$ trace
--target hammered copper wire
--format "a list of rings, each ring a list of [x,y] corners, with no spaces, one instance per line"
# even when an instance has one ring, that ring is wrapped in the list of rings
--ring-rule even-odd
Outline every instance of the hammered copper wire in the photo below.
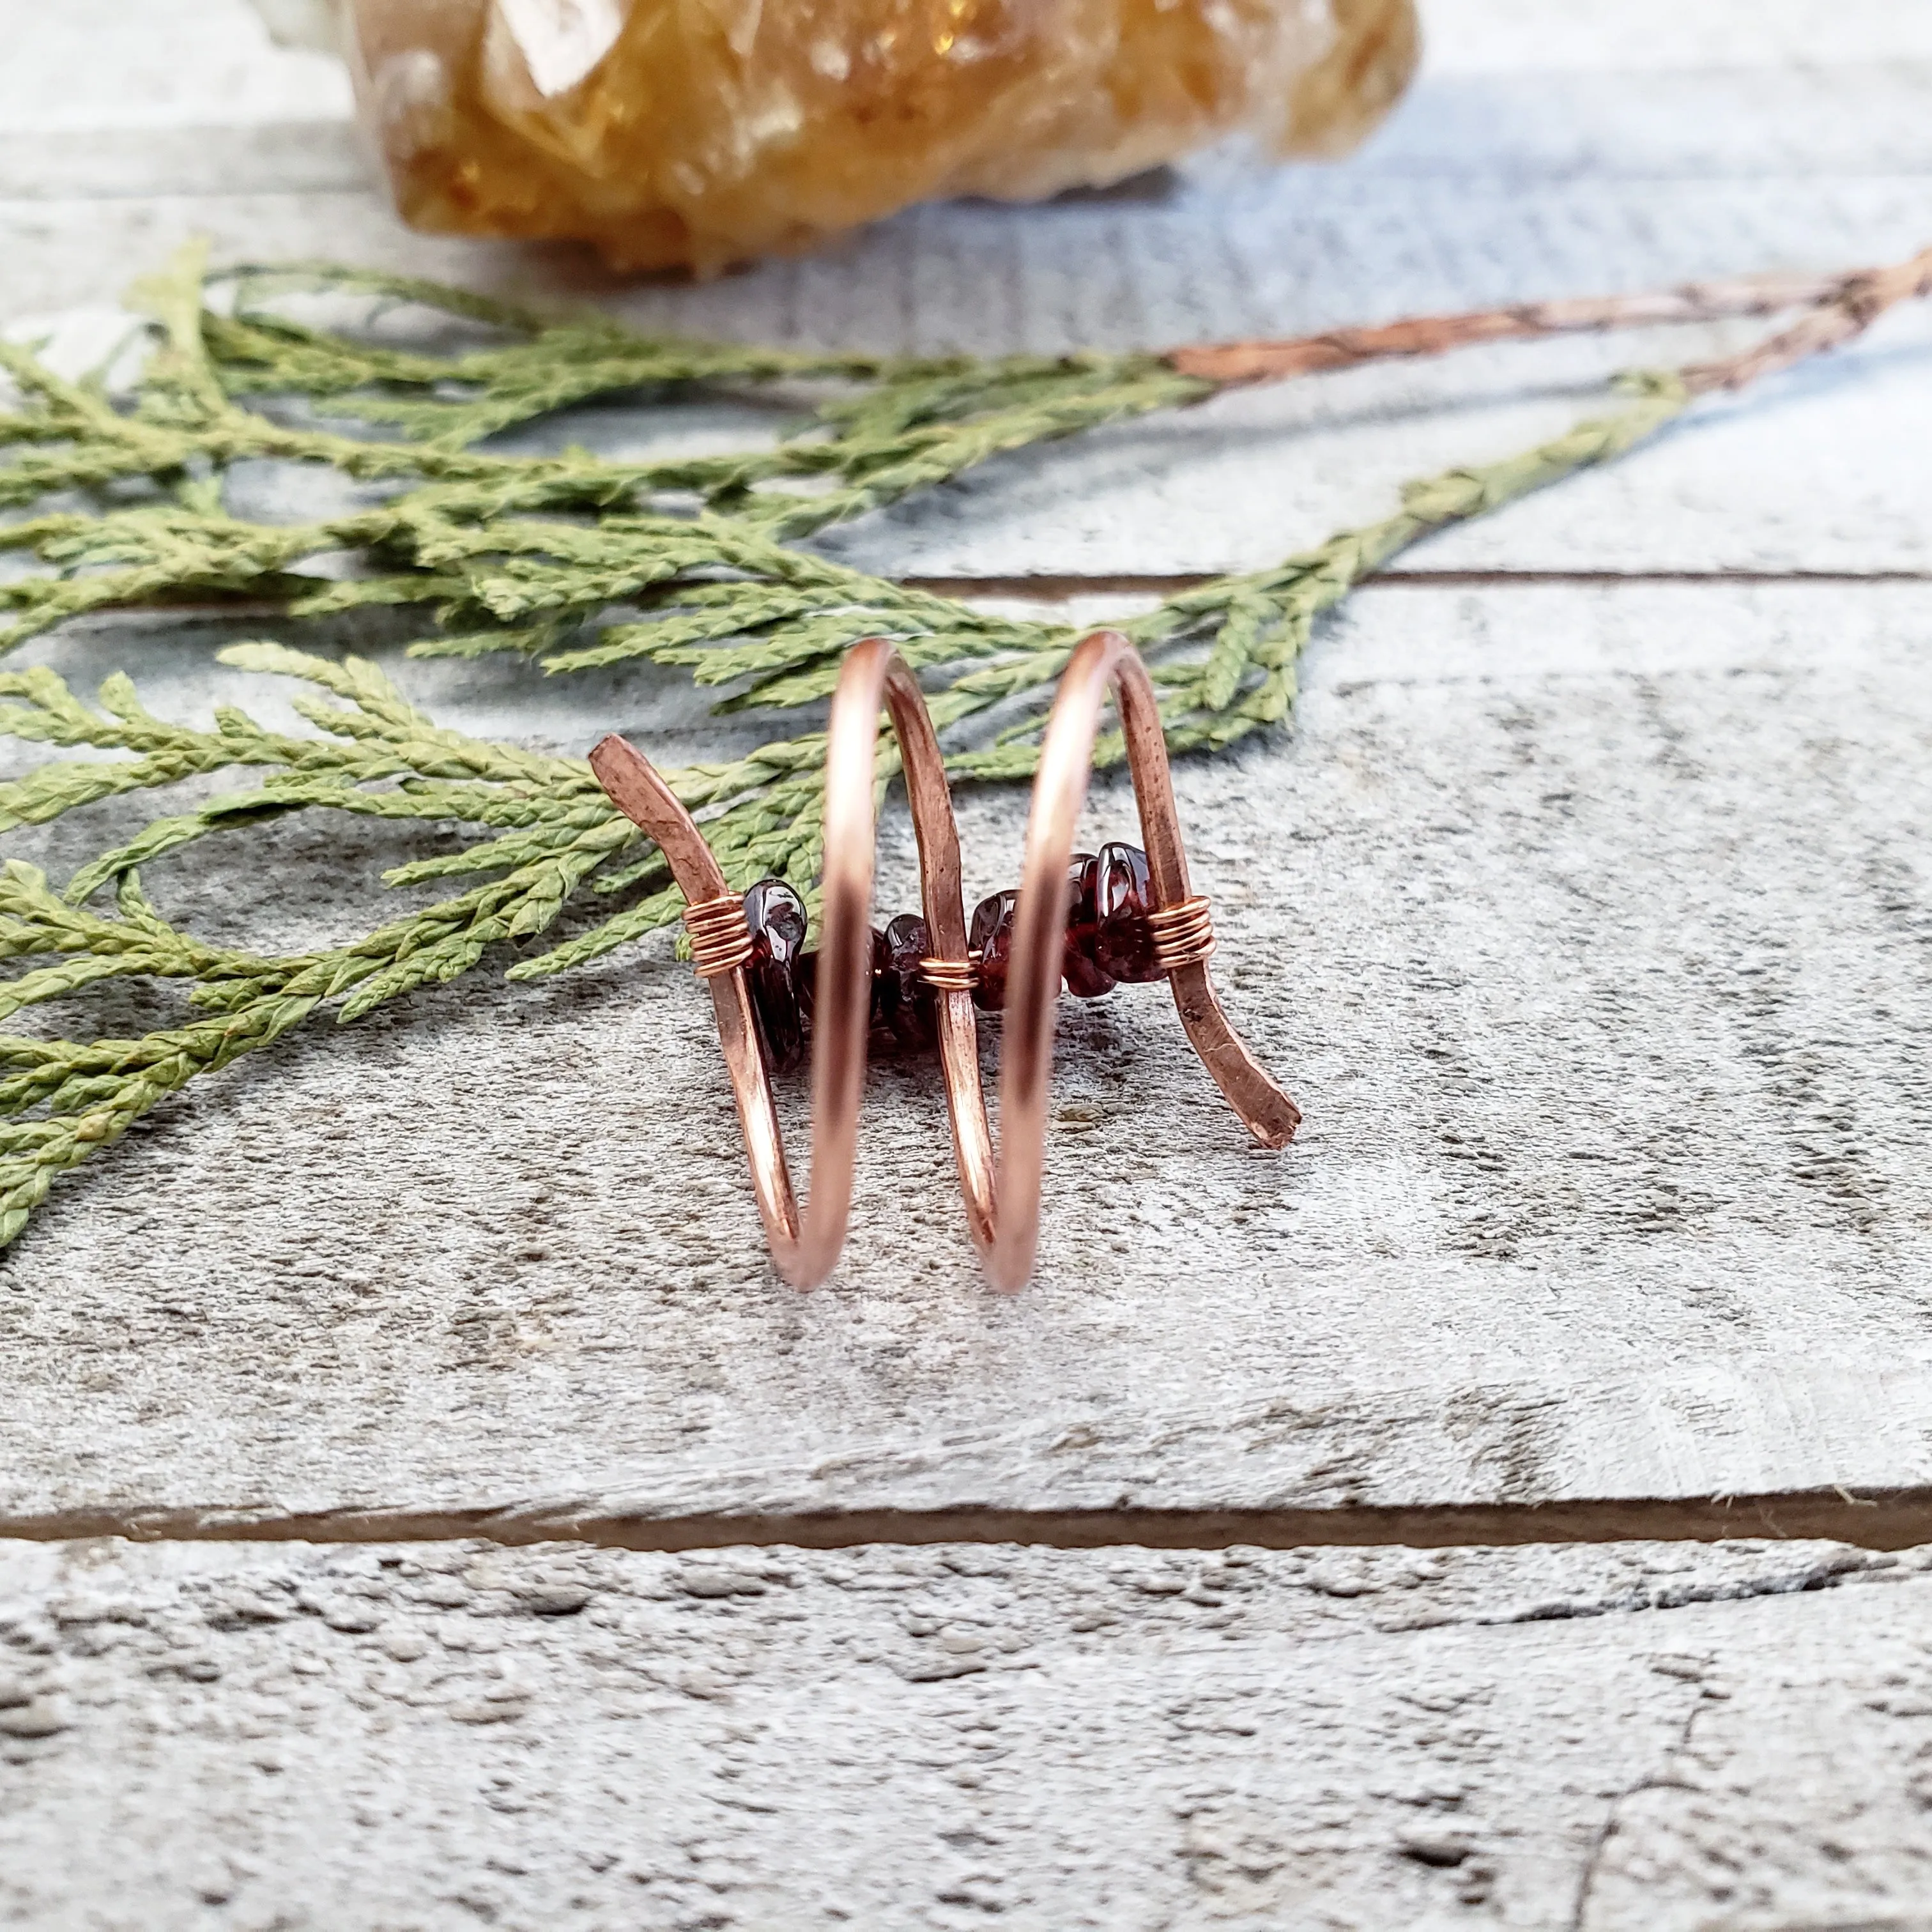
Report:
[[[843,664],[828,724],[820,939],[814,1012],[812,1086],[813,1176],[802,1214],[794,1195],[742,961],[710,980],[724,1051],[774,1264],[784,1280],[801,1289],[818,1286],[836,1264],[848,1225],[869,1016],[874,766],[880,707],[888,710],[898,738],[919,848],[926,916],[937,960],[965,968],[968,956],[958,842],[940,752],[917,682],[888,642],[874,638],[853,647]],[[694,913],[724,896],[724,876],[693,820],[647,760],[614,734],[592,750],[591,767],[614,802],[658,842]],[[976,1151],[988,1138],[976,1074],[970,1103],[950,1090],[961,1180],[969,1200],[991,1198],[990,1160],[982,1168]],[[935,1021],[949,1068],[964,1057],[976,1068],[976,1038],[970,992],[935,993]],[[970,1134],[974,1107],[980,1132]]]
[[[749,1160],[758,1207],[775,1263],[782,1274],[800,1243],[800,1226],[744,971],[741,966],[708,980],[720,1039]],[[612,801],[658,844],[688,904],[700,904],[724,897],[728,890],[721,868],[689,814],[651,764],[618,735],[602,740],[590,755],[592,772]]]
[[[848,1221],[869,1010],[875,752],[882,704],[898,736],[919,852],[924,914],[934,951],[919,967],[934,994],[935,1028],[968,1226],[992,1286],[1010,1292],[1024,1285],[1036,1252],[1052,1040],[1066,934],[1073,830],[1084,795],[1101,709],[1111,687],[1117,697],[1156,902],[1150,915],[1157,953],[1192,1043],[1238,1115],[1262,1144],[1279,1148],[1292,1138],[1300,1115],[1228,1028],[1204,970],[1214,940],[1206,902],[1190,892],[1155,694],[1136,653],[1119,633],[1098,632],[1078,646],[1064,676],[1042,746],[1007,979],[1000,1077],[1002,1133],[997,1163],[980,1072],[974,989],[979,968],[968,946],[956,827],[934,728],[916,680],[886,640],[867,640],[848,652],[834,697],[827,740],[824,892],[812,1054],[813,1181],[803,1217],[796,1208],[741,960],[710,979],[722,1045],[776,1266],[794,1286],[815,1286],[836,1264]],[[615,803],[658,842],[698,922],[709,928],[724,889],[722,872],[688,814],[642,755],[614,735],[592,752],[592,768]]]
[[[1008,970],[1000,1076],[1000,1226],[986,1263],[991,1284],[1004,1292],[1016,1292],[1030,1275],[1036,1248],[1054,1030],[1070,894],[1070,863],[1076,826],[1084,800],[1102,710],[1111,688],[1119,712],[1159,920],[1164,908],[1180,909],[1192,896],[1156,695],[1145,668],[1128,640],[1118,632],[1092,633],[1076,648],[1058,685],[1036,777]],[[1273,1148],[1288,1144],[1300,1122],[1299,1109],[1253,1059],[1222,1013],[1202,957],[1171,970],[1168,982],[1188,1037],[1230,1104],[1257,1141]]]

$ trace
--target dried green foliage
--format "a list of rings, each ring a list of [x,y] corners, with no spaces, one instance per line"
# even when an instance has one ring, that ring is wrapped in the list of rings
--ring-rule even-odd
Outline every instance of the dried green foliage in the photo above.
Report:
[[[1213,393],[1150,356],[918,360],[828,356],[642,336],[597,316],[552,322],[453,291],[332,268],[235,278],[232,307],[214,309],[194,254],[140,292],[158,338],[131,405],[0,346],[20,406],[0,419],[2,548],[31,557],[38,571],[0,584],[0,650],[88,610],[232,596],[274,607],[285,635],[317,615],[372,603],[425,608],[419,655],[525,652],[555,674],[639,657],[686,668],[728,708],[781,713],[823,701],[850,644],[884,632],[922,674],[956,776],[1007,782],[1031,775],[1046,700],[1075,634],[867,576],[794,547],[799,538],[952,478],[990,457]],[[608,916],[510,968],[513,979],[567,970],[675,920],[682,905],[656,852],[609,806],[584,765],[441,730],[373,668],[262,642],[223,652],[228,663],[304,680],[312,736],[272,733],[233,710],[202,730],[151,716],[125,675],[110,679],[91,709],[48,669],[0,674],[0,733],[85,752],[0,789],[0,830],[236,766],[260,769],[260,784],[152,822],[56,890],[17,860],[0,873],[0,951],[26,968],[0,986],[0,1018],[114,976],[186,981],[191,1017],[181,1027],[124,1041],[0,1036],[0,1245],[14,1238],[54,1180],[175,1090],[330,1008],[341,1019],[476,968],[493,944],[546,934],[571,902],[611,904]],[[1685,406],[1682,383],[1643,378],[1627,408],[1514,459],[1412,485],[1396,514],[1267,570],[1205,584],[1121,626],[1154,662],[1174,751],[1217,751],[1288,715],[1298,658],[1316,617],[1414,538],[1622,452]],[[166,922],[141,892],[141,866],[218,831],[245,864],[248,825],[295,811],[331,811],[473,829],[480,836],[452,855],[397,868],[390,884],[473,878],[469,890],[328,952],[268,958],[207,945]],[[808,396],[796,434],[745,453],[619,464],[579,452],[533,458],[479,448],[486,438],[588,398],[641,392],[668,400],[751,388]],[[808,730],[732,762],[671,773],[736,884],[775,873],[810,891],[820,862],[823,738]],[[295,321],[275,298],[318,284],[427,306],[489,332],[486,346],[433,356]],[[262,459],[324,466],[366,487],[352,509],[297,527],[248,522],[226,508],[232,466]],[[328,583],[297,567],[346,551],[362,574]],[[317,427],[323,412],[366,433]]]

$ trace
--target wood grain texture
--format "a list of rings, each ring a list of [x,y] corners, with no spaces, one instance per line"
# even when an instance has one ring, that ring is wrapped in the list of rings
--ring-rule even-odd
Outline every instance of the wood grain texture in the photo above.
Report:
[[[1589,184],[1474,190],[1446,182],[1400,186],[1307,176],[1242,196],[1126,207],[1084,203],[1025,214],[971,207],[926,210],[870,232],[844,256],[772,265],[711,286],[605,291],[600,298],[646,326],[804,343],[860,342],[920,350],[1124,346],[1300,331],[1373,318],[1775,266],[1896,259],[1923,244],[1932,202],[1920,178],[1792,184]],[[946,578],[1208,572],[1263,567],[1347,524],[1388,514],[1401,482],[1447,467],[1508,455],[1616,404],[1602,384],[1620,368],[1679,364],[1744,346],[1766,326],[1744,323],[1466,352],[1439,362],[1357,370],[1253,392],[987,465],[950,487],[827,536],[829,549],[873,572]],[[1912,572],[1932,571],[1922,502],[1932,496],[1932,316],[1900,311],[1850,352],[1699,412],[1649,450],[1412,552],[1396,570]],[[226,260],[322,254],[554,296],[598,285],[556,258],[406,236],[366,196],[0,204],[20,271],[8,289],[24,310],[61,293],[106,298],[188,233],[211,231]],[[520,440],[634,450],[640,430],[634,410],[574,410]]]
[[[1500,74],[1585,72],[1626,77],[1665,72],[1706,72],[1753,68],[1790,70],[1846,64],[1932,61],[1932,17],[1923,8],[1878,0],[1712,0],[1692,8],[1670,0],[1624,0],[1615,8],[1577,8],[1538,0],[1420,0],[1428,42],[1425,65],[1430,72]]]
[[[864,1926],[1154,1928],[1489,1927],[1625,1932],[1924,1924],[1931,1589],[1924,1551],[1881,1558],[1826,1544],[1436,1553],[1046,1554],[994,1547],[824,1555],[761,1549],[688,1560],[554,1547],[511,1552],[476,1545],[196,1550],[99,1544],[0,1549],[0,1922],[156,1932],[215,1924],[248,1928]]]
[[[1176,772],[1197,885],[1215,901],[1230,1013],[1308,1114],[1294,1150],[1250,1152],[1158,1000],[1124,995],[1066,1014],[1038,1281],[1011,1304],[976,1288],[931,1073],[883,1066],[871,1078],[851,1249],[830,1292],[800,1300],[770,1280],[703,997],[659,944],[560,981],[513,988],[487,976],[260,1057],[157,1117],[59,1193],[6,1262],[0,1506],[11,1515],[146,1508],[265,1520],[302,1510],[502,1508],[527,1523],[861,1508],[1358,1506],[1896,1487],[1927,1480],[1932,1382],[1922,1324],[1932,1208],[1921,1154],[1932,1122],[1925,850],[1932,721],[1924,601],[1917,586],[1708,585],[1372,591],[1316,647],[1296,739]],[[427,845],[295,825],[255,832],[251,863],[213,841],[147,874],[162,907],[210,936],[294,948],[376,915],[362,880]],[[687,691],[657,673],[548,682],[518,667],[397,664],[406,688],[460,723],[578,747],[618,725],[673,758],[720,748]],[[106,628],[47,646],[78,682],[132,661],[164,712],[254,694],[205,663],[212,637]],[[969,896],[1014,874],[1024,800],[987,793],[962,801]],[[139,1032],[171,1010],[163,994],[70,1006],[66,1025]],[[58,869],[125,826],[115,806],[81,814],[38,848]],[[910,902],[910,842],[890,814],[879,903]],[[1125,793],[1100,787],[1082,836],[1126,823]]]
[[[339,77],[326,59],[274,50],[241,0],[168,0],[139,20],[7,0],[0,22],[16,54],[0,84],[0,302],[10,316],[114,298],[130,274],[192,233],[209,234],[220,260],[321,256],[394,266],[552,299],[593,296],[643,326],[802,343],[934,350],[1160,346],[1782,266],[1836,266],[1902,256],[1927,242],[1932,76],[1919,11],[1910,7],[1600,10],[1605,18],[1446,0],[1422,83],[1383,135],[1341,166],[1232,177],[1214,167],[1024,212],[963,204],[916,209],[809,260],[768,263],[710,284],[614,285],[581,255],[409,236],[356,178]],[[1431,469],[1505,454],[1574,422],[1616,368],[1700,358],[1752,339],[1748,325],[1491,352],[1298,383],[988,466],[956,486],[836,535],[830,547],[868,569],[944,578],[1199,572],[1256,568],[1388,508],[1395,486]],[[1932,321],[1899,315],[1851,356],[1706,412],[1642,457],[1418,550],[1398,570],[1913,572],[1932,571],[1920,502],[1932,494]],[[587,411],[555,424],[555,434],[621,447],[635,431],[623,412]]]
[[[1692,421],[1635,460],[1421,549],[1402,568],[1478,580],[1372,586],[1317,638],[1297,732],[1178,776],[1198,883],[1216,899],[1230,1009],[1310,1114],[1288,1156],[1249,1153],[1154,998],[1070,1013],[1054,1116],[1042,1279],[1012,1304],[977,1291],[930,1079],[888,1068],[872,1078],[852,1254],[830,1293],[801,1300],[766,1276],[701,996],[660,944],[546,988],[473,981],[261,1057],[163,1112],[72,1184],[0,1266],[0,1528],[344,1536],[366,1546],[0,1541],[0,1923],[97,1929],[696,1927],[1525,1928],[1539,1932],[1928,1932],[1929,1558],[1808,1544],[1448,1550],[723,1550],[698,1557],[436,1540],[483,1515],[506,1537],[719,1536],[736,1517],[827,1513],[860,1536],[1000,1508],[1045,1538],[1132,1510],[1303,1510],[1339,1538],[1523,1534],[1525,1519],[1441,1508],[1591,1502],[1537,1534],[1710,1533],[1726,1494],[1910,1490],[1910,1524],[1932,1483],[1932,1350],[1928,1345],[1932,611],[1920,583],[1512,583],[1512,574],[1927,575],[1929,324],[1901,315],[1850,356]],[[550,298],[593,297],[646,325],[799,342],[1048,350],[1292,332],[1426,310],[1902,255],[1927,241],[1932,10],[1889,0],[1426,0],[1429,64],[1402,113],[1351,163],[1258,179],[1199,170],[1034,211],[924,208],[821,256],[696,286],[614,286],[582,258],[407,236],[362,186],[335,70],[272,49],[239,0],[0,0],[0,320],[103,302],[191,233],[228,261],[334,255]],[[1475,356],[1252,395],[1007,464],[835,538],[842,555],[897,574],[1064,580],[1258,566],[1387,506],[1405,477],[1508,451],[1571,421],[1608,370],[1741,345],[1742,328]],[[395,632],[340,626],[452,723],[578,752],[615,725],[675,758],[749,742],[668,676],[400,663]],[[381,866],[439,848],[435,834],[270,828],[268,874],[214,845],[149,872],[163,905],[212,935],[296,944],[368,922]],[[245,622],[78,625],[32,652],[86,687],[125,664],[164,712],[283,703],[208,661]],[[962,811],[971,892],[1015,876],[1019,802],[980,794]],[[165,992],[76,1001],[50,1016],[73,1030],[142,1030],[175,1010]],[[133,825],[112,805],[7,849],[70,865]],[[541,433],[627,447],[634,417],[585,411]],[[881,903],[910,902],[912,852],[890,818]],[[1086,830],[1124,827],[1124,791],[1100,787]],[[104,354],[119,325],[100,315],[67,329]],[[1084,622],[1124,608],[1098,594],[1058,606]]]
[[[1932,60],[1647,73],[1639,87],[1618,73],[1425,73],[1381,133],[1333,172],[1382,186],[1545,182],[1586,176],[1602,181],[1803,178],[1922,172],[1932,164],[1932,138],[1924,109]],[[222,196],[244,182],[256,192],[311,193],[372,188],[376,174],[349,117],[339,70],[318,56],[278,54],[268,74],[213,69],[220,94],[94,101],[68,83],[45,86],[28,64],[0,92],[0,194],[8,198]],[[1215,154],[1181,166],[1168,185],[1254,184],[1258,174],[1245,155]],[[194,74],[195,56],[169,51],[155,61],[169,79]],[[55,50],[63,70],[86,71],[86,53],[64,44]],[[279,70],[296,63],[320,70],[315,80]],[[1298,169],[1286,178],[1298,184],[1320,177]]]
[[[0,75],[0,127],[19,135],[115,130],[130,133],[182,128],[214,130],[346,121],[352,112],[351,92],[344,64],[332,58],[277,48],[248,0],[145,0],[136,8],[117,0],[63,0],[56,7],[29,0],[0,0],[0,33],[8,52]]]
[[[1730,324],[1721,328],[1465,352],[1429,365],[1368,368],[1228,396],[1174,418],[1103,430],[1077,443],[1001,464],[822,539],[826,550],[862,568],[943,578],[1243,571],[1263,568],[1346,528],[1388,514],[1406,481],[1514,454],[1618,405],[1600,383],[1622,368],[1679,365],[1704,355],[1700,340],[1740,348],[1766,332]],[[1911,312],[1881,323],[1866,347],[1767,383],[1761,392],[1700,408],[1649,447],[1490,518],[1430,538],[1394,562],[1391,574],[1912,573],[1932,572],[1924,523],[1912,507],[1932,496],[1932,316]]]

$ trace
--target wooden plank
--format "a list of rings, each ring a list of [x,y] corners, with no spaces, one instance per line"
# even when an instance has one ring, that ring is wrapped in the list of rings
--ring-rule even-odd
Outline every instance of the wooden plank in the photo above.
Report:
[[[19,252],[4,296],[8,319],[116,298],[133,268],[197,230],[212,237],[218,261],[274,260],[301,250],[551,299],[591,296],[639,326],[802,344],[855,344],[893,350],[1057,352],[1083,345],[1122,349],[1327,327],[1413,313],[1778,268],[1856,265],[1910,253],[1924,230],[1923,176],[1905,172],[1806,182],[1402,182],[1369,179],[1342,167],[1276,175],[1241,193],[1155,184],[1132,197],[1076,199],[1024,211],[974,203],[928,206],[866,230],[832,254],[765,262],[711,283],[612,282],[585,259],[562,253],[410,234],[370,195],[258,194],[0,201],[0,217]]]
[[[1810,177],[1819,173],[1863,174],[1922,170],[1932,145],[1924,116],[1932,62],[1923,56],[1862,64],[1742,66],[1728,57],[1706,69],[1666,62],[1635,74],[1623,70],[1429,71],[1358,156],[1343,164],[1359,176],[1505,177],[1533,183],[1578,173],[1598,178]]]
[[[1806,178],[1925,172],[1932,159],[1925,102],[1932,63],[1648,74],[1639,83],[1621,73],[1424,74],[1402,105],[1364,150],[1333,170],[1356,182],[1514,182],[1531,185],[1581,175],[1604,180]],[[249,72],[237,75],[218,98],[149,97],[98,102],[62,88],[29,100],[23,76],[0,130],[0,195],[8,198],[227,195],[241,182],[254,192],[321,192],[367,185],[371,172],[347,112],[338,70],[308,56],[323,85],[293,86]],[[1218,153],[1184,165],[1171,188],[1191,178],[1251,193],[1267,177]],[[1305,165],[1288,172],[1289,183],[1310,178]]]
[[[711,286],[643,288],[605,299],[644,325],[682,330],[926,349],[1120,346],[1280,329],[1602,286],[1644,286],[1703,272],[1896,256],[1916,243],[1924,218],[1922,183],[1900,179],[1862,183],[1557,185],[1534,194],[1351,184],[1280,188],[1261,200],[1122,207],[1082,204],[1035,212],[930,209],[874,232],[844,256],[772,265]],[[1385,515],[1407,478],[1511,452],[1607,406],[1601,382],[1618,368],[1678,362],[1750,340],[1759,324],[1498,350],[1286,385],[988,466],[957,484],[828,538],[838,555],[885,574],[992,578],[1212,571],[1261,567],[1346,524]],[[1416,550],[1398,571],[1916,572],[1932,568],[1920,503],[1932,494],[1932,315],[1899,312],[1853,351],[1737,401],[1716,403],[1640,456]],[[22,292],[111,295],[129,272],[200,227],[230,259],[318,254],[447,275],[556,296],[555,259],[408,237],[367,199],[262,196],[226,201],[50,202],[0,207],[0,235],[13,235]],[[523,440],[635,447],[633,412],[575,411]]]
[[[372,172],[350,121],[316,118],[241,126],[34,129],[0,128],[0,187],[9,200],[54,199],[64,202],[98,197],[224,195],[242,182],[255,194],[358,191],[370,188]]]
[[[1373,368],[1220,398],[1202,408],[1004,462],[822,539],[832,554],[872,572],[938,578],[1051,578],[1255,570],[1394,510],[1406,482],[1512,455],[1620,405],[1602,382],[1622,368],[1678,365],[1755,338],[1740,326],[1475,352],[1426,367]],[[1645,450],[1485,519],[1436,536],[1394,562],[1393,574],[1932,573],[1932,538],[1915,506],[1932,498],[1932,311],[1888,317],[1858,349],[1768,384],[1761,393],[1706,404]]]
[[[770,264],[710,286],[601,289],[610,304],[648,326],[922,349],[1124,346],[1306,328],[1382,315],[1748,269],[1894,256],[1923,243],[1922,52],[1911,10],[1789,10],[1766,33],[1698,26],[1552,28],[1492,0],[1446,11],[1430,79],[1389,134],[1349,164],[1223,185],[1157,184],[1140,199],[1076,201],[1030,212],[960,206],[920,210],[812,261]],[[1480,355],[1297,385],[1013,461],[839,537],[836,548],[867,568],[935,577],[1096,574],[1250,568],[1385,507],[1406,476],[1509,451],[1572,421],[1608,371],[1633,363],[1682,360],[1743,339],[1748,326]],[[580,260],[406,236],[371,194],[268,193],[275,184],[342,178],[353,164],[328,112],[328,62],[272,50],[238,0],[174,0],[110,58],[77,62],[73,37],[98,34],[92,14],[22,8],[14,27],[30,56],[10,68],[24,174],[0,158],[0,227],[13,313],[112,298],[130,271],[191,232],[209,232],[225,259],[332,254],[555,296],[598,287]],[[1812,371],[1672,437],[1645,458],[1432,545],[1400,568],[1462,570],[1925,572],[1932,393],[1921,371],[1930,322],[1899,316],[1844,368]],[[94,188],[112,185],[123,155],[144,191],[122,201],[56,196],[62,140],[88,146]],[[1739,96],[1693,106],[1659,86],[1704,86],[1724,44]],[[1706,148],[1666,158],[1643,146],[1649,128],[1689,130]],[[1804,32],[1852,64],[1799,68],[1785,58]],[[623,441],[628,422],[588,412],[560,433]],[[153,191],[246,178],[259,188],[245,197]],[[79,95],[34,82],[42,68],[82,70]],[[1864,160],[1830,146],[1844,129],[1870,134]],[[1811,122],[1778,90],[1824,88]],[[214,120],[249,152],[195,146]],[[1551,50],[1523,67],[1523,37]],[[1573,148],[1538,147],[1546,125]]]
[[[275,46],[248,0],[146,0],[136,10],[114,0],[63,0],[56,7],[29,0],[0,0],[0,33],[9,53],[0,76],[0,126],[14,134],[256,127],[346,120],[353,110],[346,70],[339,60]]]
[[[50,316],[77,306],[115,302],[136,275],[146,272],[187,240],[208,236],[220,264],[316,258],[415,272],[494,290],[561,294],[572,282],[585,293],[597,279],[584,263],[562,262],[549,275],[542,261],[515,246],[418,236],[404,228],[384,202],[370,190],[308,193],[249,192],[219,196],[31,196],[0,201],[0,243],[10,257],[3,300],[8,318]]]
[[[1308,1110],[1303,1140],[1280,1157],[1247,1152],[1154,992],[1066,1015],[1040,1280],[1016,1303],[990,1301],[975,1283],[930,1073],[881,1068],[872,1078],[851,1248],[832,1290],[800,1300],[768,1277],[704,1003],[659,950],[522,988],[482,976],[354,1028],[290,1043],[165,1112],[60,1192],[8,1261],[0,1508],[14,1518],[500,1508],[527,1522],[849,1510],[1359,1508],[1911,1486],[1927,1482],[1932,1399],[1918,1288],[1932,1242],[1924,853],[1932,721],[1924,592],[1916,586],[1707,584],[1370,592],[1312,657],[1298,737],[1178,774],[1197,879],[1220,908],[1221,974],[1236,1020]],[[211,936],[293,949],[385,916],[358,884],[416,849],[400,836],[289,824],[152,868],[161,904]],[[578,748],[614,725],[676,759],[744,740],[700,730],[691,695],[649,674],[550,681],[518,666],[398,664],[403,684],[459,723]],[[46,647],[79,685],[131,661],[164,712],[260,694],[205,664],[212,635],[106,627]],[[962,802],[970,896],[1015,875],[1024,800],[988,793]],[[64,868],[132,828],[115,806],[12,847]],[[68,1006],[65,1026],[141,1031],[171,1008],[150,1000]],[[912,902],[910,845],[899,821],[885,842],[881,906]],[[1126,830],[1124,794],[1100,788],[1085,836]]]
[[[364,190],[371,176],[353,129],[351,92],[344,64],[324,56],[276,48],[246,0],[149,0],[136,10],[99,0],[71,0],[57,8],[0,0],[0,32],[9,56],[0,76],[0,197],[16,198],[223,194],[244,183],[253,193]]]
[[[1498,1924],[1518,1928],[1924,1927],[1926,1655],[1932,1627],[1925,1552],[1880,1559],[1828,1545],[1463,1552],[1227,1552],[1202,1560],[1134,1552],[734,1550],[701,1562],[560,1546],[512,1552],[478,1546],[142,1547],[108,1543],[4,1550],[4,1708],[0,1708],[0,1910],[14,1922],[172,1931],[221,1908],[226,1923],[360,1925],[970,1924],[989,1914],[1021,1928]]]
[[[1792,70],[1834,64],[1902,63],[1932,60],[1932,17],[1924,9],[1882,0],[1712,0],[1690,8],[1670,0],[1623,0],[1615,8],[1551,7],[1546,0],[1420,0],[1429,70],[1439,73],[1501,74],[1598,72],[1639,74],[1666,70],[1708,71],[1750,68]]]

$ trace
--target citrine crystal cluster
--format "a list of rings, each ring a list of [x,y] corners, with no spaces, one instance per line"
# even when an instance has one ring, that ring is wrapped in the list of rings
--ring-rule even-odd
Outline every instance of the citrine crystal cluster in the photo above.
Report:
[[[1020,200],[1118,181],[1232,134],[1246,134],[1271,154],[1334,154],[1358,141],[1402,91],[1416,58],[1413,0],[350,0],[347,19],[362,116],[379,145],[404,217],[430,230],[590,241],[624,268],[688,266],[704,272],[770,252],[794,250],[927,197],[968,194]]]

